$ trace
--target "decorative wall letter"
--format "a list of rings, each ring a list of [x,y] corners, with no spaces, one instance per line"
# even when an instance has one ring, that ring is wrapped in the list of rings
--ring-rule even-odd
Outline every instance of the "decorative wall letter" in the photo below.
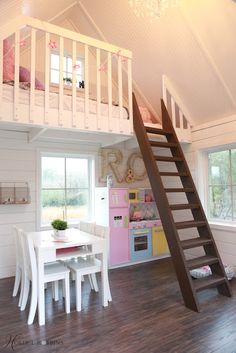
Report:
[[[143,165],[143,161],[141,153],[135,152],[130,155],[127,162],[127,168],[126,181],[129,182],[134,182],[135,180],[140,181],[144,180],[147,176],[147,174],[144,164],[143,167],[143,171],[142,169],[140,173],[140,164],[139,162],[138,165],[138,169],[137,166],[135,165],[138,161],[140,162],[141,160]]]
[[[132,183],[136,181],[141,181],[147,179],[147,173],[143,161],[141,153],[137,152],[132,153],[129,157],[126,164],[126,171],[124,171],[124,166],[122,172],[122,166],[123,156],[122,152],[118,149],[110,149],[105,148],[101,149],[99,153],[101,158],[101,175],[99,178],[99,182],[106,182],[106,177],[112,172],[117,182],[120,183],[124,182],[128,183]]]
[[[116,149],[100,149],[100,154],[102,162],[101,167],[101,176],[99,179],[100,182],[105,182],[107,176],[110,172],[110,170],[111,170],[116,179],[117,182],[121,183],[123,180],[123,176],[122,176],[118,167],[119,166],[121,165],[123,158],[123,156],[120,150]]]

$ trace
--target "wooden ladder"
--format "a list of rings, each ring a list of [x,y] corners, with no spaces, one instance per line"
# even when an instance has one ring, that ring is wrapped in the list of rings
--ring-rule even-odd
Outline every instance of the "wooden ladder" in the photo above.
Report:
[[[162,113],[162,123],[163,129],[149,127],[145,127],[134,95],[133,93],[133,106],[134,128],[148,175],[149,179],[165,233],[185,305],[190,309],[196,311],[200,311],[200,308],[197,296],[197,292],[212,287],[217,287],[219,293],[226,296],[231,296],[231,289],[210,228],[198,195],[196,188],[179,142],[177,137],[167,110],[163,101],[161,101]],[[209,265],[213,275],[201,279],[193,280],[190,274],[190,270]],[[190,210],[192,215],[193,220],[178,222],[174,221],[173,211]],[[187,201],[183,204],[169,204],[167,193],[185,193]],[[165,176],[180,178],[182,185],[180,188],[165,188],[162,179]],[[206,255],[189,260],[185,258],[184,250],[202,247]],[[181,241],[178,231],[187,228],[195,228],[197,235],[190,239]],[[158,166],[158,161],[175,163],[177,172],[160,172]],[[155,147],[169,149],[171,153],[170,157],[155,155]],[[166,141],[153,141],[151,134],[160,135],[165,137]]]

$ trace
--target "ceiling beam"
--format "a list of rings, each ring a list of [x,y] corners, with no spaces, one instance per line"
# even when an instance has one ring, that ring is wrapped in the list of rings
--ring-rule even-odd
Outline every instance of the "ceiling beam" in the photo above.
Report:
[[[47,129],[48,128],[42,128],[34,127],[33,129],[32,127],[28,133],[28,143],[31,143],[38,139]]]
[[[179,10],[187,26],[191,32],[197,43],[207,60],[210,66],[214,72],[224,89],[234,108],[236,108],[236,100],[234,96],[224,78],[213,57],[209,51],[207,47],[197,30],[193,26],[191,21],[188,15],[184,9],[183,8],[183,7]]]
[[[47,20],[47,22],[51,22],[50,23],[54,21],[59,17],[61,16],[72,8],[77,5],[77,0],[75,1],[61,11],[54,15],[54,16]]]

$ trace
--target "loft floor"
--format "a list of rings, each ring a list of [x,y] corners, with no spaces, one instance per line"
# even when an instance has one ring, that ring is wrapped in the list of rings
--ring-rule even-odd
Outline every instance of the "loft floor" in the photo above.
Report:
[[[231,281],[234,294],[233,298],[229,298],[218,295],[215,289],[205,291],[200,294],[202,313],[196,313],[189,310],[182,304],[182,299],[170,259],[163,260],[119,269],[110,270],[110,279],[113,301],[106,310],[100,306],[98,295],[90,291],[87,281],[83,286],[83,300],[81,313],[75,312],[75,293],[72,287],[72,293],[71,314],[65,315],[62,301],[52,303],[51,290],[47,289],[46,300],[46,326],[40,328],[37,323],[29,327],[26,323],[27,312],[20,312],[17,306],[17,299],[11,297],[13,284],[13,278],[0,280],[0,352],[11,351],[11,347],[2,348],[6,338],[18,336],[14,348],[16,352],[32,352],[36,353],[47,352],[88,353],[221,353],[236,353],[236,280]],[[46,340],[50,340],[51,345],[45,345]]]
[[[76,129],[57,128],[39,127],[35,127],[31,125],[24,124],[18,123],[8,123],[0,122],[0,132],[7,133],[13,132],[21,134],[30,143],[36,142],[48,142],[61,143],[82,144],[86,144],[95,146],[100,147],[109,147],[114,145],[125,141],[134,140],[133,136],[122,134],[111,133],[99,131],[80,130]]]

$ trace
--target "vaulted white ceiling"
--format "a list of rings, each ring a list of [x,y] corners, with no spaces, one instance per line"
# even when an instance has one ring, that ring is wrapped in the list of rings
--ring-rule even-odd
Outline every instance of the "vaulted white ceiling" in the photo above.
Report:
[[[160,106],[162,75],[164,74],[170,79],[184,104],[189,112],[195,125],[236,114],[236,77],[235,70],[236,44],[235,40],[236,26],[236,3],[232,0],[182,0],[181,8],[171,10],[163,17],[152,23],[145,19],[136,17],[129,5],[127,0],[81,0],[77,1],[67,0],[48,1],[44,0],[0,0],[0,24],[20,13],[58,23],[62,22],[65,18],[69,19],[74,28],[85,34],[102,39],[133,51],[133,74],[136,85],[156,112],[160,113]]]

